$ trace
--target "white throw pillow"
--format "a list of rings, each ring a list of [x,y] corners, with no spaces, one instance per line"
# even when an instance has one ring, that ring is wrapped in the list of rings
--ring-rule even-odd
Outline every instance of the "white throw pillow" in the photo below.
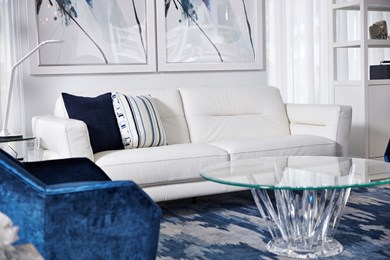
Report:
[[[160,117],[153,99],[150,95],[129,96],[116,92],[112,92],[111,94],[113,102],[113,106],[121,135],[125,149],[129,149],[145,147],[150,147],[166,145],[166,137]]]

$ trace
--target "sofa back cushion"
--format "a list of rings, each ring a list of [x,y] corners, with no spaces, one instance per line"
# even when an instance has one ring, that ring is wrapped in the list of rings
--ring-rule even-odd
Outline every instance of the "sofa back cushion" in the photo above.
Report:
[[[190,142],[189,133],[184,114],[181,98],[178,89],[169,88],[167,89],[140,89],[116,88],[111,88],[104,91],[91,90],[76,92],[69,92],[72,94],[81,96],[94,97],[106,92],[115,91],[128,95],[150,95],[153,99],[156,105],[165,131],[167,144],[188,143]],[[67,112],[65,108],[64,103],[61,96],[57,100],[54,111],[54,115],[56,116],[68,118]]]
[[[94,97],[81,97],[64,93],[62,93],[62,99],[69,118],[80,120],[84,122],[87,126],[92,149],[94,154],[95,153],[107,150],[115,150],[123,148],[121,137],[114,111],[111,93],[107,93]]]
[[[125,149],[130,149],[148,147],[153,147],[166,145],[166,135],[156,106],[153,99],[150,95],[146,95],[128,96],[118,92],[112,92],[111,99],[111,106],[114,106],[115,113],[116,117],[117,125],[120,130],[121,139]]]
[[[198,88],[184,88],[180,89],[185,113],[190,133],[191,142],[196,143],[207,143],[221,140],[236,139],[252,139],[265,137],[286,135],[290,134],[289,129],[289,124],[284,104],[280,95],[279,90],[273,87],[225,87],[221,88],[215,87],[200,87]]]

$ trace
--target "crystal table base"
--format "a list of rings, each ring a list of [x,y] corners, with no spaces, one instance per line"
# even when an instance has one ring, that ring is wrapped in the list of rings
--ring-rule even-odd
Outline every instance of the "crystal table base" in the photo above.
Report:
[[[313,258],[331,256],[336,255],[342,252],[343,248],[341,244],[333,238],[350,193],[350,188],[342,189],[306,190],[301,191],[287,190],[274,190],[275,199],[271,199],[266,189],[252,189],[253,196],[262,218],[265,222],[273,239],[266,245],[269,251],[278,255],[296,258]]]

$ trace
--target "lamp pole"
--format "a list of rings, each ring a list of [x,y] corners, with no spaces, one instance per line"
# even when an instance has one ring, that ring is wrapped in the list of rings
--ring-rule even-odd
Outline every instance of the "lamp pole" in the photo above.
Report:
[[[0,132],[0,137],[5,138],[10,137],[8,138],[13,138],[20,137],[23,135],[11,135],[11,134],[8,129],[8,123],[10,110],[10,106],[13,89],[14,75],[17,67],[24,61],[43,46],[50,43],[57,43],[64,42],[61,40],[47,40],[42,42],[33,49],[28,53],[14,65],[12,66],[11,73],[8,86],[8,95],[6,105],[5,115],[2,127],[2,129]]]

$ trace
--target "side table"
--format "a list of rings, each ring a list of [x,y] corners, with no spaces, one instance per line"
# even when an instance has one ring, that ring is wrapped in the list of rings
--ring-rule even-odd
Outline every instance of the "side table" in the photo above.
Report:
[[[32,136],[28,137],[20,136],[16,136],[18,137],[0,137],[0,148],[7,152],[17,159],[23,161],[36,161],[40,159],[39,152],[39,145],[40,147],[39,141],[40,139]],[[12,146],[11,143],[22,143],[18,147]]]

